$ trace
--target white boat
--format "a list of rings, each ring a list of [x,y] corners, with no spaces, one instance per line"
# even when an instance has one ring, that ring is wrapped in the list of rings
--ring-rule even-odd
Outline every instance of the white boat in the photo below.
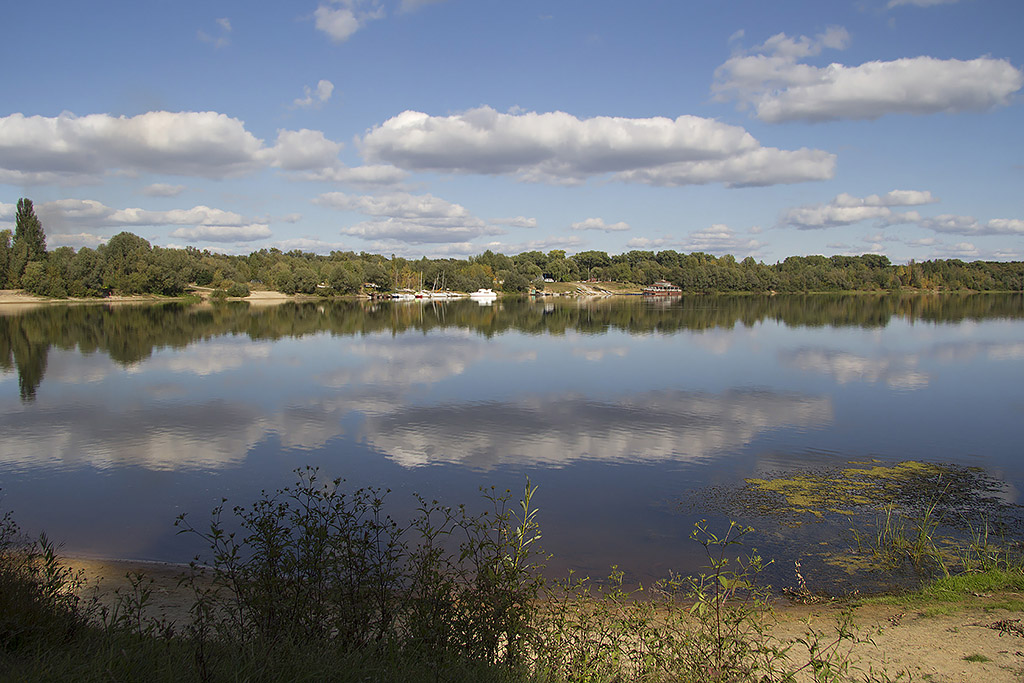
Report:
[[[498,296],[492,289],[488,288],[481,288],[476,291],[469,294],[470,298],[475,299],[494,299]]]

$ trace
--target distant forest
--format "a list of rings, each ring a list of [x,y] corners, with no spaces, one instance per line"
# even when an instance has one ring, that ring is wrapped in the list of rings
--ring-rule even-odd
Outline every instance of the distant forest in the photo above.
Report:
[[[691,293],[888,291],[905,288],[947,291],[1024,291],[1024,262],[931,260],[894,266],[885,255],[837,256],[792,256],[771,266],[748,257],[738,262],[731,254],[719,257],[702,252],[650,251],[635,250],[616,255],[591,250],[568,256],[564,250],[530,251],[511,256],[487,251],[467,259],[410,259],[366,253],[334,251],[327,255],[265,248],[245,256],[220,254],[191,247],[183,249],[155,247],[142,237],[123,231],[95,249],[63,247],[48,251],[44,231],[30,200],[22,198],[17,204],[15,232],[0,230],[0,288],[19,289],[54,298],[141,294],[181,295],[192,285],[208,286],[225,296],[246,296],[252,288],[276,290],[288,294],[349,295],[387,292],[401,289],[440,288],[465,292],[487,287],[509,292],[526,292],[543,288],[545,281],[566,282],[594,280],[645,286],[664,279]]]

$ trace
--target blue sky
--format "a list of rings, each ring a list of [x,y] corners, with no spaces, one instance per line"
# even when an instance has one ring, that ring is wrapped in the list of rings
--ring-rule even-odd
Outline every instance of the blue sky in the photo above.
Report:
[[[771,263],[790,255],[884,253],[897,262],[935,258],[1024,260],[1024,40],[1024,4],[1019,0],[673,1],[312,0],[287,3],[195,2],[21,2],[5,9],[5,37],[0,43],[0,227],[13,228],[15,202],[22,196],[33,198],[50,246],[94,247],[124,229],[164,246],[196,246],[235,254],[273,247],[328,253],[336,249],[413,256],[465,258],[488,249],[500,252],[668,249],[748,256]]]

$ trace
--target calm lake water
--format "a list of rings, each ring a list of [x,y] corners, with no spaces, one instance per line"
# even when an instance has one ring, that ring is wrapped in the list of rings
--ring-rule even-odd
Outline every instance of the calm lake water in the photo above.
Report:
[[[527,477],[539,487],[537,499],[552,574],[570,567],[597,577],[616,564],[640,580],[698,568],[700,548],[688,539],[694,521],[706,518],[714,528],[735,517],[758,528],[753,544],[787,562],[835,530],[812,524],[791,529],[729,508],[724,494],[751,478],[876,460],[885,465],[913,459],[981,468],[1003,485],[999,495],[1016,504],[1024,483],[1024,304],[1021,295],[720,297],[649,300],[643,298],[503,300],[487,307],[468,300],[441,303],[292,302],[270,307],[161,305],[5,307],[0,312],[0,507],[11,510],[30,534],[44,529],[71,554],[182,562],[201,550],[190,537],[176,535],[172,520],[185,511],[198,526],[223,497],[238,505],[295,481],[294,468],[314,464],[326,476],[391,489],[390,511],[398,517],[415,508],[413,492],[451,504],[478,502],[480,485],[521,491]]]

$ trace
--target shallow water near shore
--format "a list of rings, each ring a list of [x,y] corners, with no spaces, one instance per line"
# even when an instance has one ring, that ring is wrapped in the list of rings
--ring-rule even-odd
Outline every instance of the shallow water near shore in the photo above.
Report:
[[[748,481],[914,461],[980,469],[994,485],[990,497],[1013,506],[1024,482],[1024,301],[1020,295],[959,296],[821,296],[562,299],[388,303],[341,301],[286,303],[270,308],[241,305],[44,306],[0,315],[0,507],[13,510],[26,532],[44,530],[75,555],[184,562],[203,550],[192,537],[176,535],[172,522],[183,511],[197,526],[224,497],[234,506],[294,482],[294,469],[310,464],[353,485],[389,488],[388,509],[398,519],[414,512],[414,492],[452,504],[478,504],[480,485],[521,492],[528,476],[535,486],[551,575],[574,569],[586,576],[603,577],[614,563],[636,581],[696,570],[704,559],[689,535],[695,520],[723,528],[734,518],[758,529],[747,541],[776,562],[773,581],[786,582],[793,560],[846,539],[843,516],[793,525],[764,510],[731,502]],[[828,579],[833,591],[858,588],[839,571]]]

